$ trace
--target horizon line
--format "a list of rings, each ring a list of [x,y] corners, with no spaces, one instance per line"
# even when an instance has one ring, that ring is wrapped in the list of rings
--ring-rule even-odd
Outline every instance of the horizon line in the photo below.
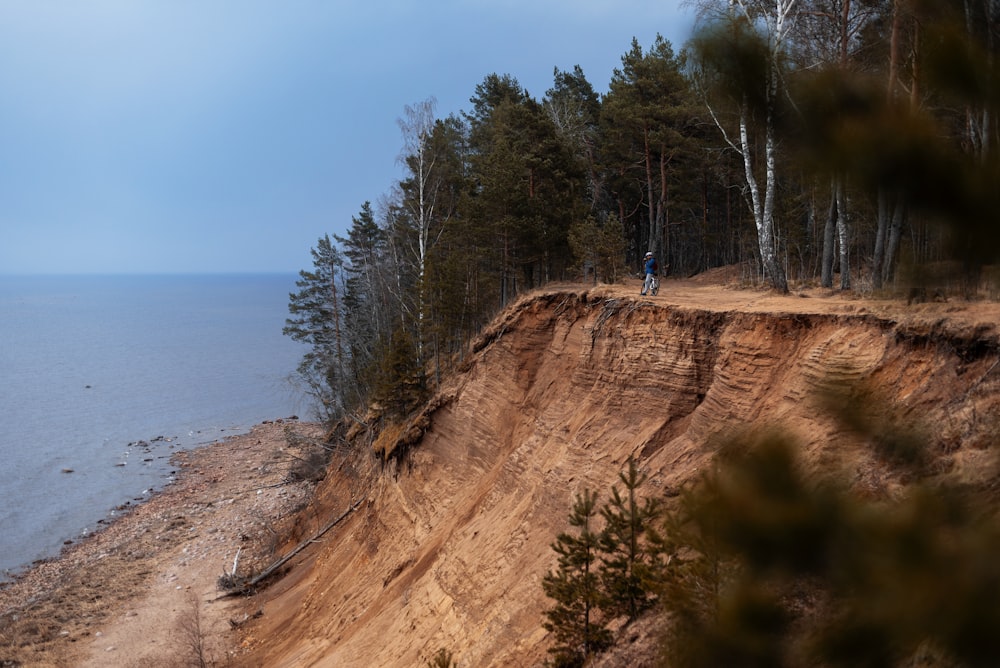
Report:
[[[300,270],[242,270],[220,271],[201,270],[181,271],[27,271],[23,272],[9,271],[0,271],[0,278],[12,277],[29,278],[58,277],[123,277],[154,276],[158,277],[169,276],[228,276],[251,275],[298,275]]]

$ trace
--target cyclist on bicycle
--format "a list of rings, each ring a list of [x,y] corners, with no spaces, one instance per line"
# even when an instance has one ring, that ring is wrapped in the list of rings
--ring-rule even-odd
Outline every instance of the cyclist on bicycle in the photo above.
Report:
[[[645,280],[640,294],[645,296],[648,292],[654,295],[656,294],[658,287],[656,280],[655,275],[658,270],[658,264],[652,252],[651,251],[646,253],[644,261]]]

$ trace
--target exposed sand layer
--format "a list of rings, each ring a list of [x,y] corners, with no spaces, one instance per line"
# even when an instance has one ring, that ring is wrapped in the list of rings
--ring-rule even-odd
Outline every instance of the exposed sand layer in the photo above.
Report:
[[[381,475],[356,512],[291,562],[288,574],[257,597],[262,614],[241,629],[243,654],[233,658],[235,666],[279,668],[409,667],[426,665],[439,650],[450,651],[459,667],[543,666],[553,640],[543,626],[548,600],[540,582],[557,561],[551,544],[566,525],[574,494],[589,488],[606,500],[630,456],[649,477],[641,493],[671,498],[710,465],[720,438],[737,429],[780,425],[797,439],[805,468],[827,472],[837,467],[859,491],[874,498],[892,498],[905,484],[862,438],[851,434],[815,401],[827,384],[868,387],[877,400],[868,404],[873,418],[897,419],[926,428],[935,470],[968,482],[999,484],[994,452],[1000,398],[1000,303],[957,301],[907,304],[905,300],[868,300],[830,290],[798,290],[789,295],[715,285],[700,281],[664,281],[657,297],[639,297],[639,281],[620,286],[550,286],[513,304],[484,330],[461,371],[446,378],[436,398],[410,426],[385,432],[373,446],[407,452],[394,475]],[[604,666],[656,665],[656,626],[631,628]],[[314,495],[320,517],[342,514],[346,501],[335,496],[350,481],[332,470]]]
[[[996,302],[868,300],[830,290],[802,289],[787,295],[726,287],[723,273],[688,281],[664,281],[657,297],[638,297],[639,281],[620,286],[551,286],[505,311],[484,331],[462,371],[447,379],[425,413],[401,434],[410,451],[397,468],[380,471],[369,440],[354,442],[355,460],[335,459],[321,485],[289,481],[291,469],[309,458],[307,441],[286,442],[286,428],[319,438],[316,425],[264,424],[245,435],[184,455],[180,481],[102,532],[0,592],[0,666],[170,666],[207,664],[239,666],[422,666],[440,649],[452,650],[460,666],[541,665],[551,640],[540,624],[547,602],[539,582],[556,560],[550,544],[565,525],[573,494],[585,488],[607,492],[630,455],[649,473],[651,494],[674,493],[712,460],[714,438],[734,427],[780,423],[797,435],[808,466],[823,467],[835,458],[871,495],[892,496],[902,484],[881,469],[864,443],[852,443],[810,399],[827,382],[864,383],[884,398],[878,409],[927,426],[939,470],[970,480],[1000,481],[992,453],[1000,404],[1000,307]],[[220,598],[217,582],[240,551],[240,572],[254,572],[302,545],[268,589],[251,598]],[[627,645],[601,665],[641,665],[655,655],[655,628],[636,627]]]

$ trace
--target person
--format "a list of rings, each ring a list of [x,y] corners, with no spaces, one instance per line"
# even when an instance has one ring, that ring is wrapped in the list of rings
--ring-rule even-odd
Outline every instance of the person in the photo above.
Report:
[[[655,295],[657,288],[655,281],[655,275],[658,269],[658,264],[652,252],[651,251],[646,253],[644,260],[644,264],[645,280],[640,294],[645,295],[649,292]]]

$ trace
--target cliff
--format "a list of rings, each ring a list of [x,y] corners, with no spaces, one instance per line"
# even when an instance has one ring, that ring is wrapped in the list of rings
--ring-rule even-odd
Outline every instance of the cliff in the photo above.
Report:
[[[788,296],[727,289],[690,282],[666,282],[657,298],[640,298],[630,286],[553,289],[529,295],[504,312],[480,338],[463,371],[448,379],[420,422],[422,430],[396,468],[377,475],[374,487],[361,486],[362,473],[344,464],[332,468],[300,520],[300,536],[361,500],[357,510],[290,561],[286,574],[250,604],[264,612],[245,632],[243,664],[274,666],[422,666],[440,647],[452,651],[460,666],[540,665],[549,644],[541,613],[549,605],[540,582],[556,561],[550,544],[563,529],[574,495],[587,487],[606,495],[630,455],[649,476],[644,493],[670,496],[708,465],[721,435],[747,427],[779,425],[797,435],[807,465],[828,467],[833,457],[866,493],[890,496],[903,484],[820,410],[813,398],[828,382],[862,384],[878,397],[877,410],[923,428],[930,436],[936,468],[944,474],[979,480],[996,475],[988,445],[995,440],[1000,412],[1000,308],[997,304],[864,302],[817,291]]]

